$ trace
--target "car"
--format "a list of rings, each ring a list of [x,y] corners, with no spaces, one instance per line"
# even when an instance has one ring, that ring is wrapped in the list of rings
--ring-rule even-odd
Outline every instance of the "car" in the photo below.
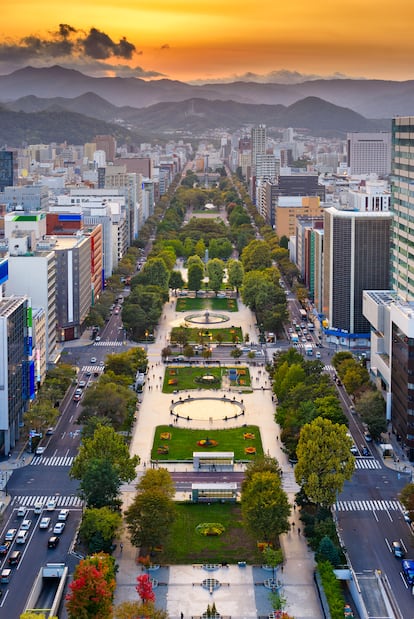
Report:
[[[312,336],[311,335],[307,335],[306,337],[307,341],[312,341]]]
[[[251,348],[246,346],[245,346],[241,348],[242,353],[249,353],[251,350]]]
[[[306,341],[306,337],[302,337],[301,339],[302,343],[306,343],[307,339]]]
[[[46,447],[42,446],[40,446],[36,448],[35,453],[37,455],[43,455],[46,449]]]
[[[91,363],[95,363],[97,362],[97,358],[95,357],[91,357],[90,361]]]
[[[354,456],[358,456],[359,454],[358,447],[357,449],[356,445],[352,445],[350,449],[351,452]]]
[[[186,360],[184,355],[178,355],[180,356],[173,357],[172,360],[174,362],[184,362]]]
[[[51,521],[52,520],[48,517],[42,517],[39,524],[39,529],[48,529]]]
[[[405,556],[405,551],[400,541],[393,541],[391,545],[393,554],[397,558],[401,558],[402,560]]]
[[[54,527],[53,529],[53,533],[56,535],[58,535],[62,534],[65,527],[66,522],[57,522]]]
[[[74,402],[79,402],[81,399],[82,395],[80,394],[74,394],[73,399]]]
[[[66,521],[69,515],[69,509],[61,509],[58,515],[58,521]]]
[[[318,351],[316,351],[316,358],[319,359],[321,358],[321,353]]]
[[[75,395],[82,395],[82,390],[79,386],[75,391]]]
[[[46,505],[46,510],[49,511],[54,511],[56,507],[56,500],[54,499],[49,499]]]
[[[291,333],[289,334],[293,333],[293,328],[291,327],[288,328],[288,333]]]
[[[362,455],[366,457],[370,457],[371,456],[371,452],[370,451],[367,447],[363,447],[362,451]]]
[[[26,530],[20,530],[17,535],[16,540],[16,544],[22,544],[26,543],[28,535],[28,531]]]
[[[78,386],[81,390],[82,389],[86,387],[86,381],[82,380],[80,382],[79,380]]]
[[[32,521],[28,519],[24,519],[20,527],[20,530],[23,531],[27,531],[30,529],[32,522]]]
[[[372,442],[372,437],[369,432],[365,432],[364,435],[364,439],[365,437],[366,442]]]
[[[47,544],[48,548],[53,549],[57,547],[59,543],[60,539],[59,537],[55,536],[51,536],[50,538],[49,536],[48,542]]]
[[[21,558],[22,554],[20,551],[13,551],[10,555],[8,559],[9,566],[10,565],[14,565],[18,564]]]
[[[10,528],[12,529],[8,529],[5,535],[4,541],[5,539],[6,543],[8,541],[12,542],[15,536],[16,536],[17,530],[16,528]]]
[[[20,506],[17,511],[17,517],[24,517],[26,514],[27,510],[24,506]]]
[[[53,427],[49,427],[46,431],[46,435],[49,436],[54,434],[55,428]]]
[[[11,543],[12,542],[8,541],[1,544],[0,545],[0,556],[2,556],[6,555],[9,549],[10,549]]]
[[[91,378],[92,373],[90,371],[86,371],[88,372],[85,372],[85,376],[89,378],[90,376]]]

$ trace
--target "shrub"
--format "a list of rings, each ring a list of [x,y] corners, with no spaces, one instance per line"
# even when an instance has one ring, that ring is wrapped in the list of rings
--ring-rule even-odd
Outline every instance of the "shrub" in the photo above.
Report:
[[[327,561],[318,563],[317,567],[329,607],[332,619],[343,619],[344,615],[344,599],[341,590],[340,584],[333,571],[332,565]]]

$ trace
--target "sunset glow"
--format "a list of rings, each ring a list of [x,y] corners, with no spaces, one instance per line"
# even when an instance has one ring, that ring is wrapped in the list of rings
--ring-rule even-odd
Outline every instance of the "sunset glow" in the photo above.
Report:
[[[407,0],[396,0],[391,4],[382,0],[349,0],[344,4],[334,4],[329,0],[285,2],[266,0],[256,5],[245,0],[212,1],[201,3],[185,0],[153,0],[143,5],[136,0],[76,0],[62,4],[45,0],[15,0],[4,7],[0,29],[0,72],[4,74],[26,65],[43,66],[58,64],[98,75],[109,74],[117,73],[117,65],[133,68],[132,74],[146,78],[163,77],[182,80],[240,77],[249,72],[262,75],[282,69],[323,76],[339,73],[349,76],[401,80],[414,78],[412,63],[414,40],[412,36],[413,4]],[[54,37],[60,24],[65,24],[73,28],[72,40],[94,29],[108,36],[116,45],[124,39],[134,48],[130,58],[114,51],[106,57],[102,54],[89,55],[77,50],[65,56],[48,52],[46,42]],[[33,36],[43,44],[29,50],[25,47]]]

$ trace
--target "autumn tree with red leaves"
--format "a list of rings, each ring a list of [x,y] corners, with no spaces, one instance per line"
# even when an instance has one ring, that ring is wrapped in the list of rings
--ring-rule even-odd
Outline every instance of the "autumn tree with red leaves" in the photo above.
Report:
[[[76,568],[74,574],[74,579],[69,586],[70,592],[66,597],[66,606],[70,619],[110,619],[112,616],[112,605],[115,588],[115,563],[113,557],[101,553],[87,558],[81,561]]]
[[[153,591],[152,584],[150,578],[148,574],[144,574],[137,577],[137,582],[136,589],[143,603],[151,602],[155,602],[155,595]]]

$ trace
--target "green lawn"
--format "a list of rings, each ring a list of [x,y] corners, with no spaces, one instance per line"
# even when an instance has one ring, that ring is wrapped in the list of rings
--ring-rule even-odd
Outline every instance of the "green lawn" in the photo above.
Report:
[[[261,563],[260,551],[258,550],[256,542],[244,528],[242,522],[240,505],[214,503],[208,504],[194,504],[176,503],[177,516],[168,540],[161,551],[156,553],[154,561],[161,564],[172,565],[177,564],[186,565],[194,563],[220,563],[225,562],[232,564],[242,561],[252,564]],[[221,536],[201,536],[196,531],[196,526],[204,522],[217,522],[223,524],[225,531]]]
[[[211,341],[215,342],[217,334],[220,333],[223,338],[222,342],[229,343],[233,343],[233,338],[237,338],[239,342],[243,342],[243,335],[241,327],[232,326],[224,328],[206,328],[204,324],[197,327],[185,327],[189,342],[199,342],[202,338],[205,340],[211,336]],[[175,334],[183,327],[174,327],[171,331],[170,335],[171,343],[175,342]]]
[[[176,303],[176,312],[180,312],[192,310],[202,310],[206,308],[206,299],[200,298],[183,297],[178,299]]]
[[[227,311],[234,312],[238,311],[238,304],[236,299],[230,298],[209,298],[211,310],[216,311]]]
[[[221,379],[224,369],[217,367],[199,367],[177,366],[169,366],[165,371],[163,387],[162,389],[164,393],[172,393],[176,390],[204,389],[208,389],[208,390],[221,388]],[[194,380],[206,374],[213,375],[220,381],[214,384],[198,383]]]
[[[249,460],[255,457],[245,453],[245,448],[251,447],[255,447],[257,455],[263,455],[263,448],[261,440],[260,431],[257,426],[247,426],[217,430],[187,429],[168,425],[166,426],[158,426],[155,431],[154,440],[151,452],[151,458],[162,463],[163,460],[192,460],[192,456],[193,452],[203,450],[203,447],[198,446],[197,442],[207,438],[217,441],[217,446],[206,448],[212,451],[233,451],[235,460]],[[157,449],[168,446],[168,454],[159,454]],[[162,433],[169,433],[171,438],[166,440],[161,438]],[[243,439],[246,433],[254,435],[255,439]]]

